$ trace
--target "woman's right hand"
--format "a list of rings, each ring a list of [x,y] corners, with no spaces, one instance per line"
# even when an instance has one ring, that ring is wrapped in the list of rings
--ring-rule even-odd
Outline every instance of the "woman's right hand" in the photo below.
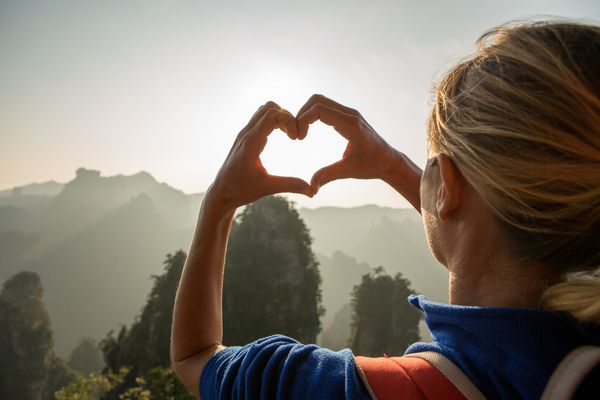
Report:
[[[322,95],[312,95],[297,114],[298,130],[298,138],[303,139],[307,134],[309,125],[318,120],[332,127],[346,139],[348,143],[341,160],[318,170],[311,179],[311,186],[312,194],[316,194],[320,187],[334,180],[349,178],[364,179],[382,179],[392,186],[399,192],[420,212],[419,186],[422,171],[403,154],[392,147],[371,127],[358,111],[340,104]]]

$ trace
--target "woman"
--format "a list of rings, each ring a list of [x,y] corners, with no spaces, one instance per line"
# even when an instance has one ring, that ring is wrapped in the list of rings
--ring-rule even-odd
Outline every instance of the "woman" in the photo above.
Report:
[[[566,273],[592,271],[600,265],[600,27],[560,22],[543,22],[501,26],[479,38],[476,55],[453,68],[439,83],[428,126],[428,161],[424,172],[382,139],[358,112],[319,95],[312,96],[295,117],[270,101],[259,109],[239,135],[202,204],[196,232],[175,302],[171,350],[174,369],[184,384],[202,398],[369,398],[369,389],[350,350],[334,352],[277,335],[238,348],[222,346],[221,290],[226,245],[235,209],[272,193],[291,192],[314,196],[323,184],[343,178],[381,179],[391,185],[421,213],[432,254],[449,270],[449,305],[433,303],[422,297],[411,297],[411,304],[423,311],[434,342],[413,344],[406,354],[430,350],[451,360],[487,398],[539,398],[553,370],[567,353],[581,345],[599,343],[600,287],[598,280],[566,280]],[[309,125],[318,120],[330,125],[349,141],[342,160],[316,172],[309,184],[298,178],[268,176],[258,158],[271,132],[279,127],[292,139],[305,139]]]

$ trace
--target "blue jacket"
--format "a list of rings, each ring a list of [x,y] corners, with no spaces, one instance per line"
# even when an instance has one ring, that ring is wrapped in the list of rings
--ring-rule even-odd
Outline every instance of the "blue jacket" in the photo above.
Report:
[[[408,348],[405,354],[424,351],[435,351],[443,354],[457,364],[488,399],[539,399],[550,376],[557,365],[566,354],[575,348],[587,344],[596,344],[600,343],[597,326],[585,331],[569,317],[560,313],[524,308],[488,308],[442,304],[428,301],[422,296],[410,296],[408,301],[424,313],[425,319],[433,339],[433,343],[415,343]]]
[[[581,345],[599,343],[598,327],[586,332],[563,314],[531,309],[513,308],[487,308],[449,305],[427,301],[424,296],[409,296],[409,302],[423,312],[433,339],[432,343],[414,343],[405,352],[436,351],[453,360],[489,399],[539,399],[547,380],[558,363],[569,351]],[[200,392],[203,400],[218,399],[369,399],[368,394],[357,372],[352,352],[348,349],[336,352],[313,345],[304,345],[286,336],[274,335],[243,346],[229,347],[215,354],[208,362],[200,379]]]

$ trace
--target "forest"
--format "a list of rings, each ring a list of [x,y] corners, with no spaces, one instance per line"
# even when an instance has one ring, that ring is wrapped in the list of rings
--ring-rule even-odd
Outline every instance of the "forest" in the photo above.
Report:
[[[132,176],[102,177],[97,171],[79,170],[76,179],[63,186],[35,185],[0,194],[0,246],[11,251],[2,252],[0,276],[4,282],[0,302],[0,345],[5,356],[0,364],[0,398],[49,399],[185,398],[187,394],[170,372],[168,351],[172,308],[176,286],[185,261],[185,241],[189,241],[201,195],[187,196],[143,173]],[[298,209],[283,197],[268,197],[240,210],[233,228],[227,254],[224,295],[224,344],[239,345],[278,332],[307,343],[316,343],[334,349],[349,347],[358,355],[400,354],[411,342],[419,340],[419,314],[406,303],[409,293],[428,291],[435,300],[437,289],[444,290],[443,273],[439,282],[425,282],[420,274],[438,266],[418,252],[428,253],[421,237],[409,231],[419,224],[407,211],[370,206],[354,209]],[[142,289],[146,300],[129,305]],[[416,262],[421,271],[414,272]]]

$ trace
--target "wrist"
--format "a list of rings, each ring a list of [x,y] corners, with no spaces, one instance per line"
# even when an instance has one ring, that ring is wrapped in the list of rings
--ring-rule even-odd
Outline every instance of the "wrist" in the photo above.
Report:
[[[237,208],[230,203],[227,198],[212,184],[206,192],[201,204],[201,216],[205,217],[209,217],[218,221],[221,220],[226,222],[232,219]]]
[[[386,165],[382,172],[382,180],[389,184],[396,182],[403,179],[406,173],[408,164],[406,156],[402,153],[395,149],[390,147],[389,160]]]
[[[396,161],[392,163],[392,166],[385,173],[385,175],[382,179],[402,195],[416,210],[420,212],[420,183],[422,174],[422,170],[405,155],[401,152],[395,151],[396,155],[395,154]]]

